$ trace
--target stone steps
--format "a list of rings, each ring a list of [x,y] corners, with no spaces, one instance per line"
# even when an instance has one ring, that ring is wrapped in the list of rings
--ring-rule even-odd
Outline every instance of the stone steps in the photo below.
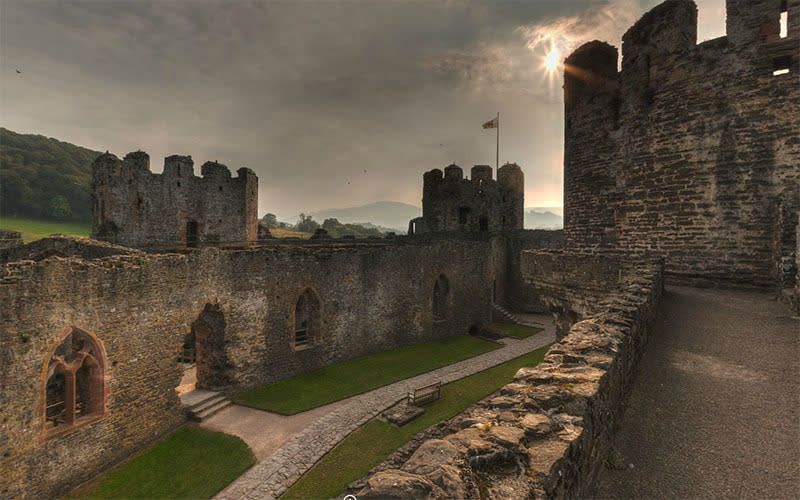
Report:
[[[524,320],[502,306],[498,304],[492,302],[492,306],[495,312],[496,312],[506,320],[519,325],[536,328],[540,328],[545,325],[538,323]]]
[[[210,417],[225,408],[231,405],[230,400],[220,393],[215,391],[195,390],[181,396],[181,400],[190,419],[201,423],[205,419]]]

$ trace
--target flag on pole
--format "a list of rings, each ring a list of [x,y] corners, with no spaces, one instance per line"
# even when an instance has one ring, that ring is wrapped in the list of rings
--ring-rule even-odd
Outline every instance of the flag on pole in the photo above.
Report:
[[[496,117],[484,123],[482,126],[483,129],[498,128],[499,126],[499,117]]]

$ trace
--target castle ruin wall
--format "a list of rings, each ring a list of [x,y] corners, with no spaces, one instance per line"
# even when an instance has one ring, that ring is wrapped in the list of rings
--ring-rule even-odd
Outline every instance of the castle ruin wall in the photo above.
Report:
[[[202,368],[198,358],[198,386],[238,392],[360,356],[483,328],[490,322],[492,283],[498,279],[503,293],[505,243],[499,238],[434,240],[417,243],[365,243],[298,246],[284,245],[247,250],[201,249],[182,254],[147,254],[115,255],[92,260],[54,256],[38,261],[6,262],[0,282],[0,341],[0,363],[8,369],[0,382],[0,404],[7,419],[2,426],[0,468],[4,475],[1,498],[39,498],[57,496],[150,444],[186,420],[175,390],[183,373],[176,354],[192,325],[207,307],[223,313],[224,330],[215,334],[213,360]],[[107,396],[104,417],[82,422],[53,436],[44,428],[46,366],[55,348],[69,328],[78,328],[97,338],[108,359],[103,375]],[[299,296],[309,290],[320,299],[321,328],[309,347],[297,350],[293,345],[292,315]],[[443,274],[450,285],[443,316],[434,318],[432,308],[434,284]]]
[[[616,248],[635,253],[655,252],[666,257],[666,271],[671,281],[699,284],[793,288],[795,280],[796,227],[800,202],[800,119],[798,112],[800,60],[800,0],[728,0],[727,36],[696,45],[696,6],[689,0],[668,0],[645,15],[623,37],[622,70],[618,74],[616,49],[597,40],[580,47],[565,62],[565,245],[571,249]],[[788,35],[781,39],[778,26],[783,4],[788,8]]]

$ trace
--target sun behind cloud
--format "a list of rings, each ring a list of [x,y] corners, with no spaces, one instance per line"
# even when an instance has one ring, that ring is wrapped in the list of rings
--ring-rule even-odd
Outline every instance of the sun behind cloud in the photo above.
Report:
[[[555,71],[559,65],[560,59],[560,53],[557,48],[553,47],[546,56],[544,60],[544,65],[547,70],[551,72]]]

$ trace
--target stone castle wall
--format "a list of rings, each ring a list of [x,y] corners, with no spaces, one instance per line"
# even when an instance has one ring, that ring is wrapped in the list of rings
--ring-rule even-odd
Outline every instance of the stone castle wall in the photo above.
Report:
[[[567,249],[617,248],[635,253],[654,252],[666,257],[666,270],[671,281],[790,288],[794,286],[800,174],[800,115],[796,111],[800,97],[798,44],[800,40],[800,0],[728,0],[727,36],[696,45],[696,7],[691,0],[668,0],[645,15],[623,37],[621,73],[617,71],[617,49],[597,40],[581,47],[565,60],[565,237]],[[778,25],[783,4],[788,7],[788,36],[781,39]],[[783,67],[789,74],[772,74]]]
[[[227,166],[214,162],[207,162],[201,166],[201,178],[194,175],[193,160],[188,156],[172,156],[165,158],[163,174],[155,174],[150,171],[149,156],[142,151],[127,154],[122,161],[112,154],[107,153],[97,158],[93,165],[92,193],[93,213],[92,236],[98,239],[128,246],[150,248],[190,246],[208,243],[256,241],[257,237],[257,222],[258,180],[253,171],[242,166],[237,172],[237,177],[232,177]]]
[[[497,282],[495,293],[506,293],[505,241],[498,238],[415,239],[380,243],[277,245],[248,250],[201,249],[181,254],[152,255],[141,252],[92,259],[39,255],[43,260],[5,263],[0,281],[0,344],[0,362],[6,369],[0,383],[0,404],[5,418],[0,435],[0,468],[3,474],[2,498],[39,498],[56,496],[139,450],[185,421],[175,389],[183,373],[175,355],[192,325],[208,309],[222,312],[225,328],[210,334],[206,351],[213,350],[208,362],[198,359],[199,386],[223,385],[227,393],[248,389],[359,356],[465,332],[474,326],[483,327],[490,321],[492,285]],[[104,375],[107,396],[105,417],[82,422],[62,434],[49,437],[44,430],[45,368],[54,349],[68,328],[79,328],[97,337],[108,359]],[[292,348],[292,311],[299,296],[308,289],[319,299],[321,327],[310,348]],[[434,282],[444,274],[450,287],[443,318],[434,318],[432,308]],[[84,245],[61,245],[61,255],[94,255]],[[104,243],[98,253],[115,249]]]
[[[486,165],[476,165],[471,169],[471,179],[464,179],[462,168],[454,164],[445,168],[443,172],[437,168],[423,174],[423,216],[411,221],[410,233],[445,232],[459,231],[490,232],[505,230],[519,230],[523,229],[524,211],[524,174],[517,164],[507,164],[500,167],[497,173],[497,180],[492,179],[493,169]]]

